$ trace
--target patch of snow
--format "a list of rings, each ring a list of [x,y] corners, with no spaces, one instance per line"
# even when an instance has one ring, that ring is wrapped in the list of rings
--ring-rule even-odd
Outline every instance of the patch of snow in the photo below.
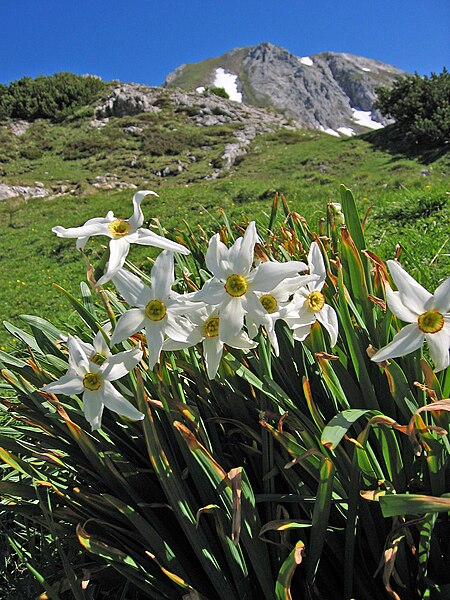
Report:
[[[224,88],[228,94],[230,99],[238,102],[242,102],[242,93],[238,92],[237,85],[237,75],[230,73],[226,73],[223,68],[217,68],[214,82],[214,86]]]
[[[371,72],[371,69],[363,67],[362,66],[362,70],[366,72]]]
[[[311,58],[307,56],[308,57],[303,57],[299,58],[300,62],[305,65],[308,66],[313,66],[314,63],[313,62]]]
[[[328,134],[336,137],[340,137],[339,133],[336,131],[330,128],[325,128],[322,126],[320,126],[319,129],[324,132]]]
[[[351,128],[345,127],[340,127],[336,130],[340,133],[347,136],[351,136],[355,135],[355,131]]]
[[[372,119],[370,111],[363,111],[352,108],[353,117],[353,121],[359,125],[372,129],[379,129],[384,128],[382,124]]]
[[[197,87],[195,91],[199,93],[203,93],[205,91],[205,87],[204,86],[201,86]]]

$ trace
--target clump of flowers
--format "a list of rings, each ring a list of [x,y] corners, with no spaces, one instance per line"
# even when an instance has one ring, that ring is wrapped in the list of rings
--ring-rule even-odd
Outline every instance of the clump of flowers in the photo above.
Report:
[[[431,294],[408,274],[397,259],[384,262],[367,248],[352,193],[343,188],[340,203],[331,203],[318,235],[284,203],[285,219],[276,227],[277,199],[274,203],[267,239],[260,237],[255,220],[235,228],[241,233],[233,243],[230,225],[209,236],[180,235],[174,241],[143,228],[142,200],[156,193],[144,189],[133,196],[134,213],[129,219],[117,219],[111,212],[75,228],[54,227],[56,236],[75,239],[82,252],[91,236],[102,235],[110,238],[107,253],[96,270],[88,263],[88,286],[82,282],[82,302],[62,290],[80,319],[70,321],[63,332],[39,317],[23,316],[34,335],[14,328],[15,335],[24,342],[29,357],[0,354],[2,374],[9,395],[1,401],[15,419],[12,432],[1,436],[0,455],[7,477],[0,482],[0,511],[15,511],[25,521],[6,534],[15,553],[27,543],[21,532],[45,526],[65,569],[59,587],[70,585],[74,597],[81,598],[91,579],[105,597],[250,600],[304,597],[319,600],[332,594],[369,600],[429,596],[447,586],[448,573],[439,567],[449,561],[448,522],[440,516],[448,511],[450,382],[450,277]],[[147,272],[127,261],[133,242],[162,249]],[[29,569],[44,583],[35,563]],[[56,583],[45,587],[55,595]]]

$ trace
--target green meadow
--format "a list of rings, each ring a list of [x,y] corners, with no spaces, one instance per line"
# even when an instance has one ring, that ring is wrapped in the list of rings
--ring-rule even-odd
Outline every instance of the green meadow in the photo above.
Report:
[[[2,279],[0,290],[0,314],[3,320],[17,323],[21,314],[44,314],[57,324],[65,320],[70,312],[65,301],[51,286],[55,282],[79,296],[78,282],[83,276],[83,262],[73,251],[74,241],[57,239],[50,230],[55,225],[76,226],[95,216],[104,216],[109,209],[126,219],[130,214],[133,190],[97,190],[92,184],[96,176],[115,173],[120,181],[135,184],[138,189],[154,189],[160,197],[144,200],[143,209],[150,226],[162,226],[170,232],[185,227],[185,221],[193,228],[214,226],[224,210],[230,220],[241,220],[243,215],[260,220],[269,212],[275,193],[283,194],[292,209],[306,218],[316,229],[329,201],[339,201],[339,186],[342,182],[353,190],[362,219],[367,212],[366,233],[372,249],[385,259],[393,256],[397,243],[401,244],[405,263],[417,279],[433,288],[449,271],[449,244],[450,218],[448,182],[449,156],[408,156],[391,145],[381,150],[378,132],[351,138],[337,138],[315,131],[282,131],[257,137],[246,155],[217,179],[205,179],[220,163],[224,145],[232,141],[235,126],[194,127],[184,111],[177,112],[168,104],[158,116],[147,114],[110,120],[104,128],[94,129],[88,125],[92,117],[91,109],[83,109],[60,124],[37,119],[21,137],[14,137],[6,125],[0,127],[0,175],[3,182],[12,185],[33,185],[36,180],[48,187],[62,185],[74,192],[52,199],[41,198],[25,201],[20,198],[0,201],[0,248]],[[140,266],[145,266],[150,249],[133,248],[132,257]],[[177,175],[159,177],[158,170],[179,163],[184,167]],[[0,341],[4,347],[14,345],[14,338],[2,329]],[[124,127],[137,127],[142,130],[136,136],[124,133]],[[99,245],[92,244],[92,253],[100,250]]]

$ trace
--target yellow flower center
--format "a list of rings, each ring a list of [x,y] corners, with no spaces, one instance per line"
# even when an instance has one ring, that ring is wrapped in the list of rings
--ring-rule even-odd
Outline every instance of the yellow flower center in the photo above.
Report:
[[[101,379],[98,373],[87,372],[84,376],[82,382],[83,386],[88,390],[93,391],[98,391],[101,386]]]
[[[114,239],[120,238],[130,233],[131,228],[128,222],[123,219],[117,218],[108,225],[108,227]]]
[[[103,364],[107,357],[99,353],[94,353],[90,358],[91,362],[92,362],[97,365],[100,366]]]
[[[155,322],[160,321],[166,316],[167,310],[165,305],[162,301],[154,299],[149,302],[148,303],[145,308],[145,314],[148,319]]]
[[[262,295],[259,299],[261,303],[268,313],[270,314],[274,313],[277,309],[278,307],[278,303],[275,297],[269,294],[264,294],[266,295]]]
[[[431,310],[421,314],[418,318],[418,326],[420,330],[424,333],[431,333],[431,334],[439,332],[443,328],[444,324],[444,316],[437,311]]]
[[[247,291],[248,287],[248,283],[243,275],[233,274],[228,277],[224,287],[226,291],[230,296],[235,297],[240,297],[244,295]]]
[[[219,317],[210,317],[206,322],[204,326],[205,334],[206,337],[211,338],[218,337],[219,333]]]
[[[321,292],[316,290],[310,293],[307,298],[307,303],[310,308],[315,312],[320,312],[325,304],[325,297]]]

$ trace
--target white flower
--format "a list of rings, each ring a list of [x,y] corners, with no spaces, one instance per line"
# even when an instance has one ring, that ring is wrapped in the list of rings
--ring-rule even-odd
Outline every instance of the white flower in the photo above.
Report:
[[[92,361],[85,352],[86,345],[74,337],[68,336],[67,344],[69,352],[69,368],[66,374],[56,381],[46,385],[41,388],[45,392],[68,395],[83,393],[83,409],[86,420],[90,423],[92,430],[100,429],[104,406],[115,412],[132,420],[142,420],[145,416],[140,412],[115,389],[111,382],[121,378],[137,366],[142,358],[142,351],[138,348],[109,356],[102,361],[98,356],[96,361]]]
[[[151,246],[185,254],[189,254],[189,250],[185,247],[156,234],[148,229],[142,228],[144,217],[140,205],[146,195],[158,196],[154,191],[145,190],[135,193],[132,200],[134,209],[133,215],[128,219],[116,218],[111,210],[105,217],[99,217],[88,220],[84,225],[67,229],[60,226],[53,227],[52,231],[59,237],[66,238],[77,238],[77,249],[82,250],[91,236],[102,235],[108,236],[111,240],[109,244],[109,260],[106,271],[96,284],[102,285],[109,281],[117,270],[122,268],[131,243]]]
[[[259,319],[249,315],[246,316],[246,323],[250,336],[252,339],[257,335],[259,325],[265,327],[272,346],[276,355],[279,356],[279,347],[275,327],[276,321],[284,318],[291,296],[301,288],[311,282],[318,281],[319,275],[312,275],[302,276],[298,275],[291,278],[287,278],[272,290],[265,293],[259,292],[255,292],[260,302],[268,314],[273,327],[266,329],[266,314],[264,320]]]
[[[450,278],[446,279],[436,290],[433,296],[406,272],[398,262],[389,259],[387,264],[398,291],[393,291],[387,282],[386,285],[386,298],[389,308],[393,314],[401,320],[409,324],[404,327],[396,334],[391,342],[381,349],[372,357],[373,361],[377,362],[406,355],[420,348],[426,339],[428,344],[430,355],[434,363],[435,371],[440,371],[448,367],[450,363]]]
[[[308,256],[308,262],[310,270],[310,274],[318,276],[318,279],[307,284],[306,288],[300,288],[296,293],[291,303],[285,310],[282,317],[293,331],[293,337],[302,342],[310,333],[311,326],[316,320],[327,329],[331,339],[331,345],[335,346],[337,341],[338,333],[338,321],[336,313],[334,309],[326,303],[325,297],[321,291],[325,282],[326,276],[326,270],[323,258],[317,243],[312,242]]]
[[[86,355],[90,362],[92,362],[97,365],[102,365],[106,358],[112,356],[111,351],[102,333],[99,330],[92,340],[92,344],[81,341],[83,340],[78,340],[79,344]],[[110,329],[110,324],[108,323],[104,328],[104,330]]]
[[[128,304],[134,307],[123,314],[118,321],[111,340],[111,346],[119,343],[135,333],[145,328],[149,357],[149,365],[151,370],[158,360],[166,336],[178,342],[185,342],[193,326],[183,315],[188,309],[188,303],[182,301],[184,297],[171,290],[174,280],[174,261],[172,252],[163,251],[155,261],[150,275],[151,287],[146,286],[138,277],[123,269],[116,272],[112,279],[117,289]]]
[[[182,343],[170,339],[165,341],[162,349],[167,350],[177,350],[190,347],[202,342],[207,372],[209,379],[214,379],[218,369],[223,352],[224,343],[234,348],[248,350],[256,347],[257,343],[252,341],[244,331],[239,332],[236,336],[227,339],[223,341],[219,339],[220,316],[216,307],[203,305],[199,305],[199,307],[196,311],[189,314],[190,320],[194,323],[195,327],[188,337],[186,342]]]
[[[256,292],[266,293],[272,290],[287,277],[291,277],[308,267],[304,263],[293,261],[282,263],[268,261],[252,269],[254,254],[254,247],[258,239],[255,222],[251,222],[248,226],[244,236],[237,239],[229,249],[220,241],[219,233],[211,238],[206,256],[206,265],[214,277],[206,283],[200,291],[193,294],[192,299],[196,301],[201,301],[217,307],[220,316],[219,339],[224,342],[238,335],[242,329],[245,315],[264,325],[269,331],[274,327],[267,311],[260,302]]]

